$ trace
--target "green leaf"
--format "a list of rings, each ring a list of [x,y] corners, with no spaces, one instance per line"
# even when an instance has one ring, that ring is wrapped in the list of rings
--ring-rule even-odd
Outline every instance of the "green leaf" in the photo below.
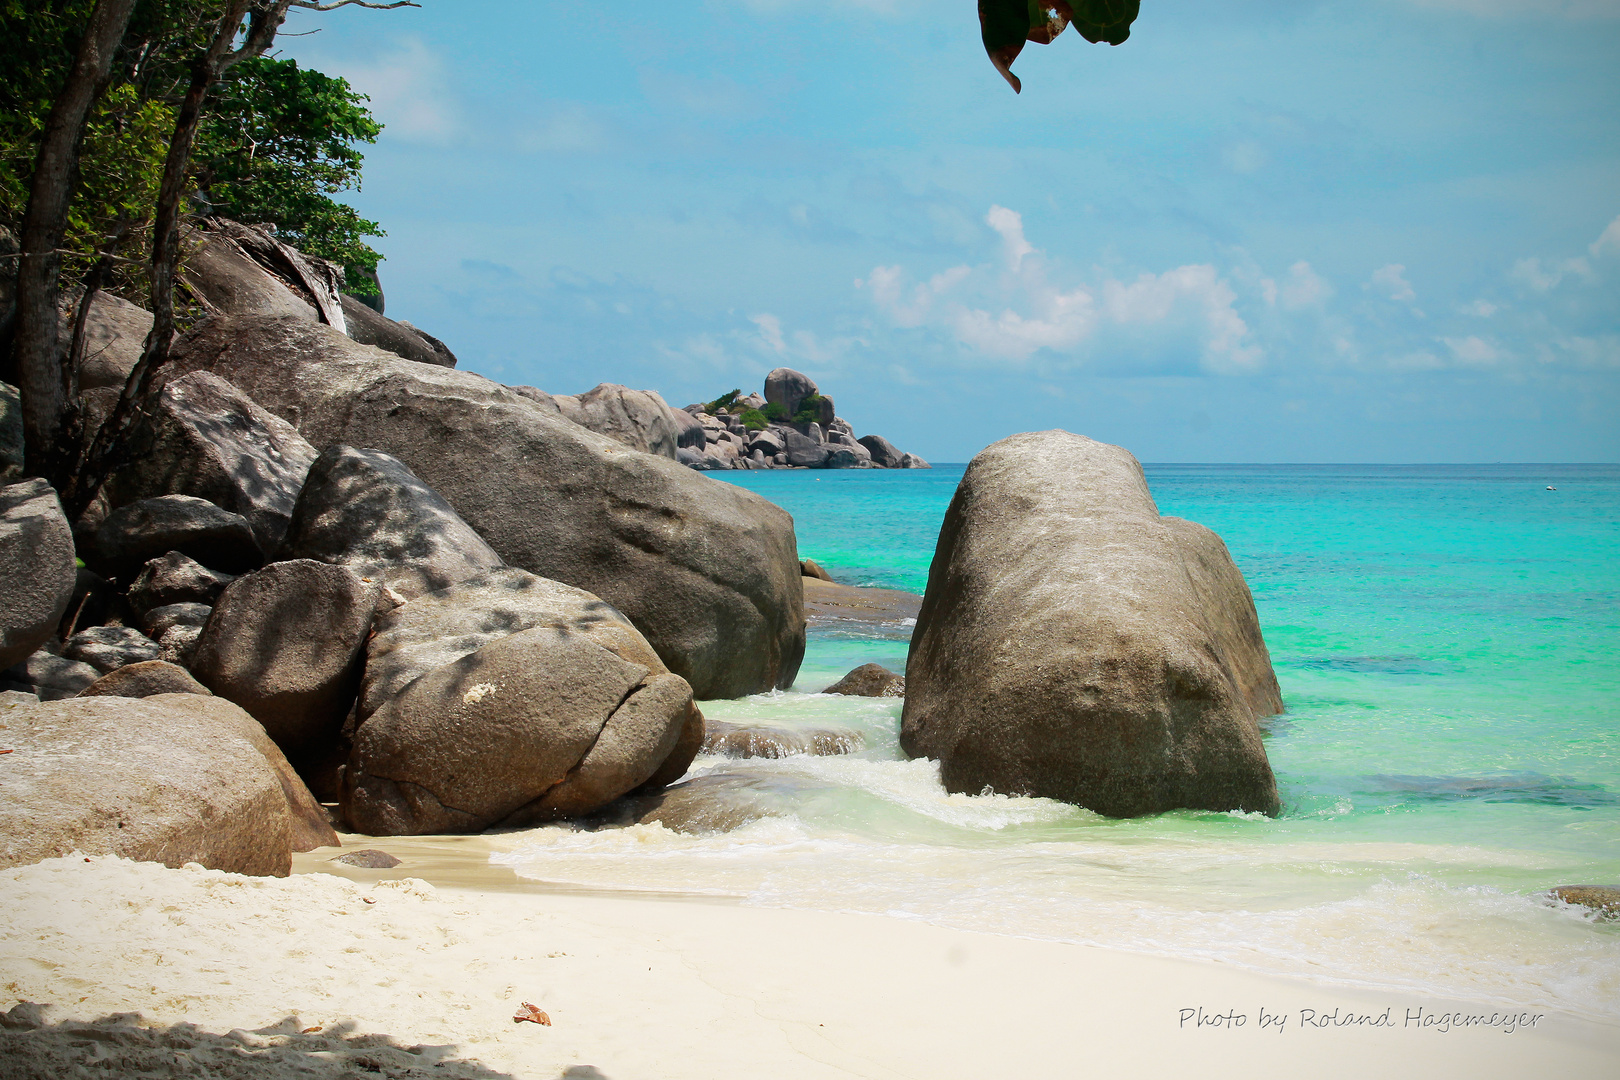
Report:
[[[982,42],[992,63],[1017,93],[1021,91],[1021,81],[1011,72],[1011,66],[1027,41],[1049,44],[1071,23],[1089,43],[1105,42],[1116,45],[1128,39],[1131,25],[1139,13],[1140,0],[978,0]]]

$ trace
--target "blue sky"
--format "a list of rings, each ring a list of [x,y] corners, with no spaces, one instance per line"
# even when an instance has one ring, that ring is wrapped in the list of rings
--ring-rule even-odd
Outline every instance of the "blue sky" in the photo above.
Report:
[[[1057,426],[1123,445],[1147,461],[1618,461],[1620,450],[1620,0],[1145,0],[1131,40],[1117,48],[1089,45],[1071,32],[1017,60],[1025,92],[1014,96],[982,54],[973,0],[702,0],[598,4],[425,0],[420,10],[307,13],[290,20],[280,53],[352,81],[386,125],[353,203],[383,224],[387,310],[445,339],[467,368],[502,381],[576,393],[606,380],[660,391],[674,406],[759,384],[776,365],[810,373],[853,425],[937,461],[961,461],[1006,434]]]

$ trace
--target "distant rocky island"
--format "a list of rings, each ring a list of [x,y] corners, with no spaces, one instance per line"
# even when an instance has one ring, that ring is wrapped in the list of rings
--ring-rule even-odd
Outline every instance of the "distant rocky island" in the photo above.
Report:
[[[857,437],[851,423],[835,414],[834,402],[807,375],[789,368],[776,368],[766,376],[763,395],[735,389],[710,402],[693,403],[680,410],[671,409],[657,392],[604,383],[581,395],[552,394],[523,385],[511,389],[577,425],[615,439],[638,450],[674,459],[698,471],[788,468],[930,468],[929,463],[916,454],[902,452],[883,436],[872,434]]]
[[[822,394],[816,383],[803,373],[785,367],[773,369],[765,379],[763,396],[754,392],[744,397],[737,389],[712,402],[688,404],[675,418],[683,428],[677,459],[695,469],[842,468],[931,468],[927,461],[914,454],[902,452],[881,435],[870,434],[858,437],[849,422],[836,415],[832,397]]]

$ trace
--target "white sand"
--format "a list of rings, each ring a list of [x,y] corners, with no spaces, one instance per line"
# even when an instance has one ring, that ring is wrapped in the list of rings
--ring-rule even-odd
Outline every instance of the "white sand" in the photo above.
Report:
[[[1520,1029],[1415,1027],[1404,1023],[1408,1011],[1491,1013],[1503,1008],[1352,990],[1251,974],[1222,966],[951,930],[894,919],[685,901],[550,893],[518,888],[507,870],[481,870],[480,838],[436,844],[349,840],[415,856],[396,872],[348,870],[264,880],[105,859],[72,858],[0,872],[0,1010],[22,1001],[51,1003],[49,1024],[136,1011],[156,1033],[101,1023],[99,1041],[65,1025],[48,1036],[0,1031],[0,1076],[69,1074],[64,1060],[87,1054],[128,1061],[124,1074],[288,1077],[313,1075],[595,1077],[629,1080],[832,1077],[919,1078],[1077,1077],[1172,1069],[1196,1077],[1517,1077],[1548,1069],[1618,1075],[1620,1030],[1553,1014]],[[1379,1015],[1390,1009],[1393,1027],[1300,1029],[1301,1010]],[[1242,1027],[1182,1025],[1182,1009],[1245,1015]],[[512,1023],[512,1012],[526,999],[551,1015],[553,1027]],[[300,857],[300,870],[331,867],[329,849]],[[1287,1017],[1284,1028],[1260,1028],[1260,1008]],[[440,877],[440,888],[398,875],[407,870]],[[201,1030],[166,1031],[184,1021]]]

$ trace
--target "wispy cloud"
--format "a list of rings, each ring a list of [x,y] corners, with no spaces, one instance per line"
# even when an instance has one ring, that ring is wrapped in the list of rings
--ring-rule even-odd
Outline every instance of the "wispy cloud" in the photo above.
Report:
[[[371,112],[384,124],[390,138],[419,143],[444,144],[452,141],[465,126],[460,108],[448,86],[444,64],[440,56],[419,38],[401,38],[391,50],[368,60],[344,59],[320,60],[320,68],[346,79],[355,89],[369,97]]]
[[[1212,265],[1184,265],[1161,273],[1143,272],[1130,281],[1099,275],[1096,280],[1059,284],[1065,269],[1027,239],[1021,214],[1000,205],[991,207],[984,221],[1000,238],[999,260],[974,266],[957,266],[914,284],[900,266],[879,266],[856,285],[869,289],[875,305],[901,327],[936,326],[976,355],[999,360],[1025,361],[1043,351],[1078,362],[1087,360],[1087,347],[1102,333],[1129,355],[1129,342],[1145,333],[1158,350],[1167,336],[1186,342],[1197,355],[1200,368],[1213,373],[1242,373],[1256,370],[1263,356],[1236,307],[1237,293]],[[1316,288],[1307,264],[1289,287],[1306,293]]]
[[[1405,276],[1405,264],[1391,263],[1380,268],[1373,273],[1368,284],[1381,295],[1387,296],[1392,301],[1406,303],[1416,300],[1416,292]]]

